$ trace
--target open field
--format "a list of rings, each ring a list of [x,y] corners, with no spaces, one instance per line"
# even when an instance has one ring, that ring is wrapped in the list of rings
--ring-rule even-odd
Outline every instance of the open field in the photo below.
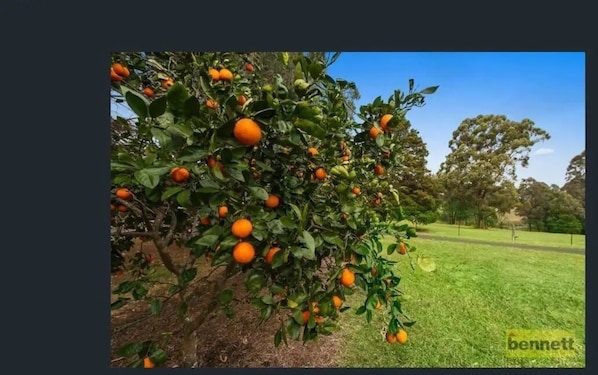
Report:
[[[426,273],[417,268],[412,272],[407,256],[393,255],[393,259],[401,260],[396,266],[402,277],[402,288],[406,293],[405,312],[418,322],[408,329],[410,339],[406,345],[388,344],[383,340],[384,312],[379,312],[371,326],[364,322],[364,317],[349,313],[344,315],[340,332],[345,349],[341,353],[340,366],[353,367],[585,367],[585,256],[579,255],[549,253],[515,249],[419,239],[412,239],[411,243],[419,247],[411,256],[418,254],[433,257],[437,266],[436,272]],[[505,333],[506,329],[560,329],[574,332],[576,339],[575,357],[551,359],[512,359],[505,356]],[[356,307],[363,295],[355,295],[347,302]]]
[[[458,225],[453,225],[441,223],[433,223],[433,224],[422,226],[418,226],[417,231],[419,233],[439,236],[469,238],[487,241],[506,242],[512,242],[510,229],[501,229],[497,228],[483,229],[472,228],[471,226],[461,226],[459,230]],[[563,234],[539,232],[533,232],[519,230],[515,231],[517,236],[516,243],[530,245],[544,246],[564,248],[568,248],[585,249],[585,235],[573,235],[573,243],[571,246],[571,236],[568,234]]]

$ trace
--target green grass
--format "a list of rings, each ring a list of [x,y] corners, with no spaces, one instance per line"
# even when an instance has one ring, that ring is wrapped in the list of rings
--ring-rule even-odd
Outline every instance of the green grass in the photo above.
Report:
[[[585,256],[470,244],[415,239],[410,241],[418,250],[410,254],[415,262],[415,254],[430,256],[436,261],[437,270],[427,273],[418,268],[412,270],[407,256],[393,255],[393,259],[399,260],[396,269],[402,277],[400,285],[408,298],[403,305],[405,313],[418,322],[407,329],[409,337],[406,345],[385,343],[383,336],[387,317],[386,311],[377,311],[371,324],[367,324],[364,315],[357,316],[349,310],[342,316],[340,333],[345,346],[340,365],[350,367],[468,367],[508,368],[513,367],[585,367]],[[575,333],[575,356],[568,358],[508,358],[505,354],[505,333],[506,329],[561,329]],[[356,294],[348,298],[347,305],[357,308],[363,302],[364,294]]]
[[[497,228],[483,229],[477,229],[470,226],[460,226],[460,233],[457,225],[453,225],[440,223],[434,223],[429,225],[419,226],[417,231],[423,234],[437,235],[439,236],[468,238],[480,240],[500,242],[512,242],[511,237],[512,233],[510,229],[501,229]],[[530,245],[534,245],[555,247],[585,249],[585,235],[573,235],[573,243],[571,246],[571,236],[568,234],[548,233],[542,232],[533,232],[519,230],[515,231],[517,236],[516,243]]]

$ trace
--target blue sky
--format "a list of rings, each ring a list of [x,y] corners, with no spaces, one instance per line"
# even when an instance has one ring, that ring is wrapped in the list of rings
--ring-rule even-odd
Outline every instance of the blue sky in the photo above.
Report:
[[[425,52],[344,52],[329,69],[329,74],[336,78],[343,78],[356,83],[361,95],[358,105],[370,102],[378,96],[386,100],[397,89],[408,90],[408,79],[413,78],[417,88],[440,85],[437,92],[427,97],[427,103],[424,107],[412,109],[407,116],[413,127],[419,131],[429,151],[428,168],[435,173],[449,151],[448,144],[453,132],[464,119],[483,114],[501,114],[516,122],[528,117],[537,125],[550,133],[552,139],[535,145],[532,149],[529,166],[517,169],[519,178],[531,177],[549,184],[563,185],[569,160],[585,148],[585,54],[569,52]]]

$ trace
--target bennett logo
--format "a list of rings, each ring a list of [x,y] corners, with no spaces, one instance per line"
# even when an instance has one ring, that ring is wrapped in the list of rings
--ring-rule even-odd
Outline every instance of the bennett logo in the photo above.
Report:
[[[559,330],[508,330],[506,333],[506,353],[508,357],[562,357],[575,355],[573,344],[575,343],[574,336],[571,332]]]

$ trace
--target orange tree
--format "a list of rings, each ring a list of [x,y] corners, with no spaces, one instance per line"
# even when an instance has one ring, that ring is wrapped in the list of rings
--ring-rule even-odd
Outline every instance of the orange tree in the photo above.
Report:
[[[390,314],[387,331],[391,336],[415,323],[404,312],[398,287],[401,279],[383,253],[407,253],[406,239],[415,234],[411,228],[396,223],[402,219],[397,188],[388,182],[388,171],[399,168],[401,140],[394,128],[412,107],[424,105],[424,95],[435,91],[435,87],[416,92],[411,86],[406,94],[398,90],[385,102],[380,97],[360,109],[358,123],[348,109],[343,91],[355,85],[327,74],[327,68],[339,55],[327,59],[280,53],[279,66],[294,66],[295,82],[289,88],[278,74],[269,80],[261,78],[262,65],[258,54],[220,53],[114,53],[111,69],[112,88],[137,116],[132,122],[119,117],[113,120],[111,167],[111,228],[113,273],[123,266],[134,237],[153,242],[166,269],[176,276],[177,284],[170,287],[168,298],[176,296],[180,304],[183,366],[198,365],[196,332],[210,312],[220,308],[232,315],[233,292],[225,287],[227,279],[242,272],[245,286],[263,320],[279,317],[280,327],[273,338],[276,346],[291,339],[307,341],[334,332],[339,314],[350,307],[343,305],[346,296],[361,288],[366,297],[356,311],[371,322],[375,310],[383,306]],[[111,307],[119,308],[131,300],[148,300],[153,314],[160,311],[163,301],[149,291],[148,260],[139,254],[128,261],[134,277],[120,283],[113,292],[118,297]],[[124,355],[135,357],[132,366],[155,366],[164,361],[166,355],[151,342],[131,343],[119,351]],[[198,277],[197,260],[205,256],[218,276],[208,292],[206,277]],[[175,264],[168,249],[173,242],[189,250],[188,262]],[[394,242],[383,250],[381,235],[394,235]]]

